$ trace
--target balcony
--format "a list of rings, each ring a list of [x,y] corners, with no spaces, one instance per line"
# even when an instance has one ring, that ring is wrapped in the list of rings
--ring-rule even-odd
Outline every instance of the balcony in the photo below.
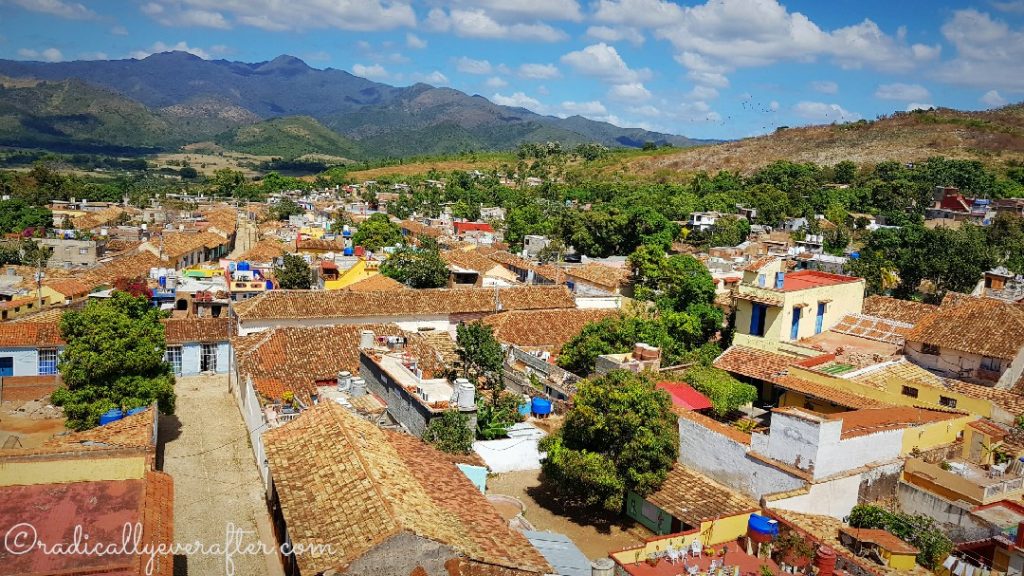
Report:
[[[741,283],[735,296],[735,298],[773,306],[782,306],[784,302],[784,297],[782,291],[770,288]]]
[[[915,458],[908,458],[904,470],[904,477],[907,482],[937,493],[951,500],[965,500],[979,505],[983,505],[1007,499],[1015,500],[1024,496],[1024,477],[1006,472],[1001,473],[986,470],[974,463],[958,459],[947,462],[949,469]]]

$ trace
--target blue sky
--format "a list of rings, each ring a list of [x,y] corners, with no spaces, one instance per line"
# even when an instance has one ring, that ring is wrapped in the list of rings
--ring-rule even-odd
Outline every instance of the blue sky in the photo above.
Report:
[[[46,61],[139,58],[156,51],[180,49],[208,58],[256,62],[289,53],[318,68],[338,68],[388,84],[405,85],[420,81],[483,95],[497,103],[523,106],[540,113],[563,116],[577,114],[618,124],[705,138],[735,138],[770,132],[779,126],[854,120],[929,105],[981,110],[1024,100],[1024,0],[994,0],[970,3],[951,0],[831,0],[827,1],[723,0],[692,1],[642,0],[152,0],[140,1],[0,0],[0,58]]]

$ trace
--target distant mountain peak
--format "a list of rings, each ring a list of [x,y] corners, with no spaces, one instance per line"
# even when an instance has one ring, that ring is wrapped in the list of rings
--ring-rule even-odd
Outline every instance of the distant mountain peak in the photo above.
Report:
[[[202,61],[203,59],[189,52],[177,50],[172,51],[158,52],[151,54],[143,59],[143,60],[151,62],[168,61]]]
[[[289,55],[280,55],[270,61],[258,66],[256,70],[260,72],[293,73],[300,73],[312,70],[304,61],[296,57]]]

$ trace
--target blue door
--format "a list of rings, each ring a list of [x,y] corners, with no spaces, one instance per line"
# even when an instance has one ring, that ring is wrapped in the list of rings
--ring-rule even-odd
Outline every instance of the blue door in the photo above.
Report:
[[[815,327],[815,333],[818,334],[822,332],[823,326],[823,322],[826,305],[823,301],[818,303],[817,311]]]
[[[764,304],[755,303],[753,304],[749,334],[756,336],[764,336],[764,331],[766,307]]]
[[[0,377],[14,376],[13,363],[13,357],[0,357]]]
[[[799,330],[799,324],[801,316],[801,307],[793,307],[793,315],[791,329],[791,340],[796,340],[798,336]]]

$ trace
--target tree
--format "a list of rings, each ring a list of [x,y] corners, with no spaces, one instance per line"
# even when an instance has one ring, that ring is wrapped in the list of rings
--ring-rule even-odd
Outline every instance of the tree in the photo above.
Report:
[[[196,179],[199,174],[197,170],[193,167],[189,166],[185,166],[179,170],[179,175],[184,179]]]
[[[621,511],[627,489],[646,496],[660,487],[677,457],[679,444],[677,423],[668,394],[658,389],[647,376],[618,369],[598,379],[583,381],[561,428],[541,442],[541,450],[548,453],[542,464],[546,481],[550,482],[556,493],[568,503],[588,507],[600,506],[611,511]]]
[[[165,340],[160,311],[150,305],[147,299],[135,297],[125,292],[115,292],[110,299],[90,301],[82,310],[64,312],[60,322],[61,336],[67,343],[60,357],[59,368],[64,384],[50,397],[54,403],[64,408],[69,428],[80,430],[96,426],[100,415],[113,408],[128,409],[157,403],[163,413],[173,413],[175,400],[171,367],[164,360]]]
[[[481,322],[473,322],[471,323],[462,323],[457,326],[456,340],[458,347],[458,354],[462,363],[464,375],[474,381],[489,374],[500,376],[502,371],[504,355],[499,342],[494,338],[492,327]]]
[[[733,377],[728,372],[712,367],[698,366],[688,369],[685,375],[685,381],[711,400],[714,412],[720,416],[724,416],[758,399],[758,391],[754,386],[741,382]]]
[[[474,440],[474,433],[469,426],[469,421],[466,415],[455,409],[450,409],[443,412],[441,416],[431,420],[423,434],[423,440],[444,452],[454,454],[468,454],[472,449],[472,444]]]
[[[834,182],[841,184],[852,184],[856,175],[857,168],[856,164],[848,160],[844,160],[835,165],[834,170]]]
[[[288,220],[291,216],[304,214],[305,210],[295,202],[289,198],[282,198],[278,203],[273,205],[270,209],[270,217],[274,220]]]
[[[396,224],[392,223],[387,215],[378,213],[370,216],[367,220],[360,224],[353,238],[353,243],[374,251],[386,246],[392,246],[401,242],[402,238],[401,230]]]
[[[449,271],[447,265],[441,258],[438,251],[411,247],[402,247],[394,252],[383,264],[380,269],[381,273],[413,288],[421,289],[426,288],[439,288],[447,285],[449,277]]]
[[[953,543],[941,528],[935,524],[934,519],[921,515],[913,515],[900,512],[891,512],[876,505],[855,505],[849,516],[849,525],[855,528],[884,529],[917,548],[919,552],[916,558],[916,562],[929,569],[935,569],[942,561],[946,559],[953,548]]]
[[[52,212],[47,208],[31,205],[20,199],[13,199],[0,201],[0,233],[19,232],[28,228],[37,228],[44,229],[52,226]]]
[[[286,289],[310,289],[312,282],[312,275],[310,267],[301,255],[284,253],[282,266],[274,269],[274,274],[280,287]]]

